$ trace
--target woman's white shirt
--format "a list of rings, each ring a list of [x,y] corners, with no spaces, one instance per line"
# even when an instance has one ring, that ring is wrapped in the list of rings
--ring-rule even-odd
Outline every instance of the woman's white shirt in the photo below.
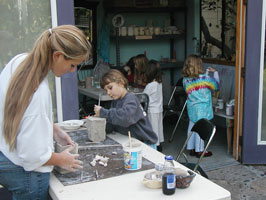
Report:
[[[54,152],[53,141],[53,127],[52,108],[52,104],[51,95],[47,78],[44,79],[36,91],[33,95],[29,105],[26,110],[22,118],[18,131],[15,150],[12,152],[9,151],[9,145],[6,144],[2,131],[3,123],[4,104],[7,88],[12,74],[20,63],[26,58],[26,54],[20,54],[12,59],[5,67],[0,75],[0,102],[4,102],[0,104],[0,151],[9,159],[15,164],[23,167],[27,171],[48,172],[52,171],[53,167],[51,166],[43,166],[51,157],[53,150]]]

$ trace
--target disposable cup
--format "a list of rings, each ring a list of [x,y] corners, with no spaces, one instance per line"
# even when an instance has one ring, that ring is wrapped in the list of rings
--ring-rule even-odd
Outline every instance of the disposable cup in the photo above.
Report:
[[[131,148],[129,142],[123,145],[124,162],[124,166],[126,170],[137,170],[141,168],[142,166],[142,144],[138,141],[132,139],[131,146]]]

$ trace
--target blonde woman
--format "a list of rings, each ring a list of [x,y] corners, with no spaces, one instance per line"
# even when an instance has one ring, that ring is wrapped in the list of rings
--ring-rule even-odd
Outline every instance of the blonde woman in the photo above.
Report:
[[[87,41],[83,33],[77,28],[71,25],[63,25],[44,31],[35,43],[33,49],[28,53],[17,55],[9,62],[0,74],[0,170],[0,183],[12,193],[13,199],[47,199],[48,195],[49,179],[50,173],[55,165],[73,171],[82,168],[82,162],[77,159],[78,155],[68,153],[73,149],[74,143],[68,135],[53,123],[52,114],[52,107],[51,96],[48,84],[47,75],[50,69],[55,76],[59,77],[68,72],[74,72],[77,65],[89,56],[91,46]],[[72,144],[72,147],[60,153],[53,153],[53,140],[66,144]]]

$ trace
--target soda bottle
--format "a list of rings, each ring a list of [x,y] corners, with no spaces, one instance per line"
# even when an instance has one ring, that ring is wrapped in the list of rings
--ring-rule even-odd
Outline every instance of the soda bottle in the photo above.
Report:
[[[163,194],[170,195],[174,194],[175,193],[176,183],[176,177],[174,171],[174,167],[173,156],[169,155],[170,156],[165,156],[165,161],[163,169],[162,186]]]

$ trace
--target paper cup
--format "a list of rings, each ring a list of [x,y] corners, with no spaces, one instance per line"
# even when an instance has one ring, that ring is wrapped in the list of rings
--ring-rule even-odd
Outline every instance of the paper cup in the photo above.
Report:
[[[130,149],[130,145],[131,144],[127,143],[123,145],[124,157],[124,166],[126,170],[137,170],[141,168],[142,166],[142,146],[140,142],[133,140],[132,141],[132,146]]]

